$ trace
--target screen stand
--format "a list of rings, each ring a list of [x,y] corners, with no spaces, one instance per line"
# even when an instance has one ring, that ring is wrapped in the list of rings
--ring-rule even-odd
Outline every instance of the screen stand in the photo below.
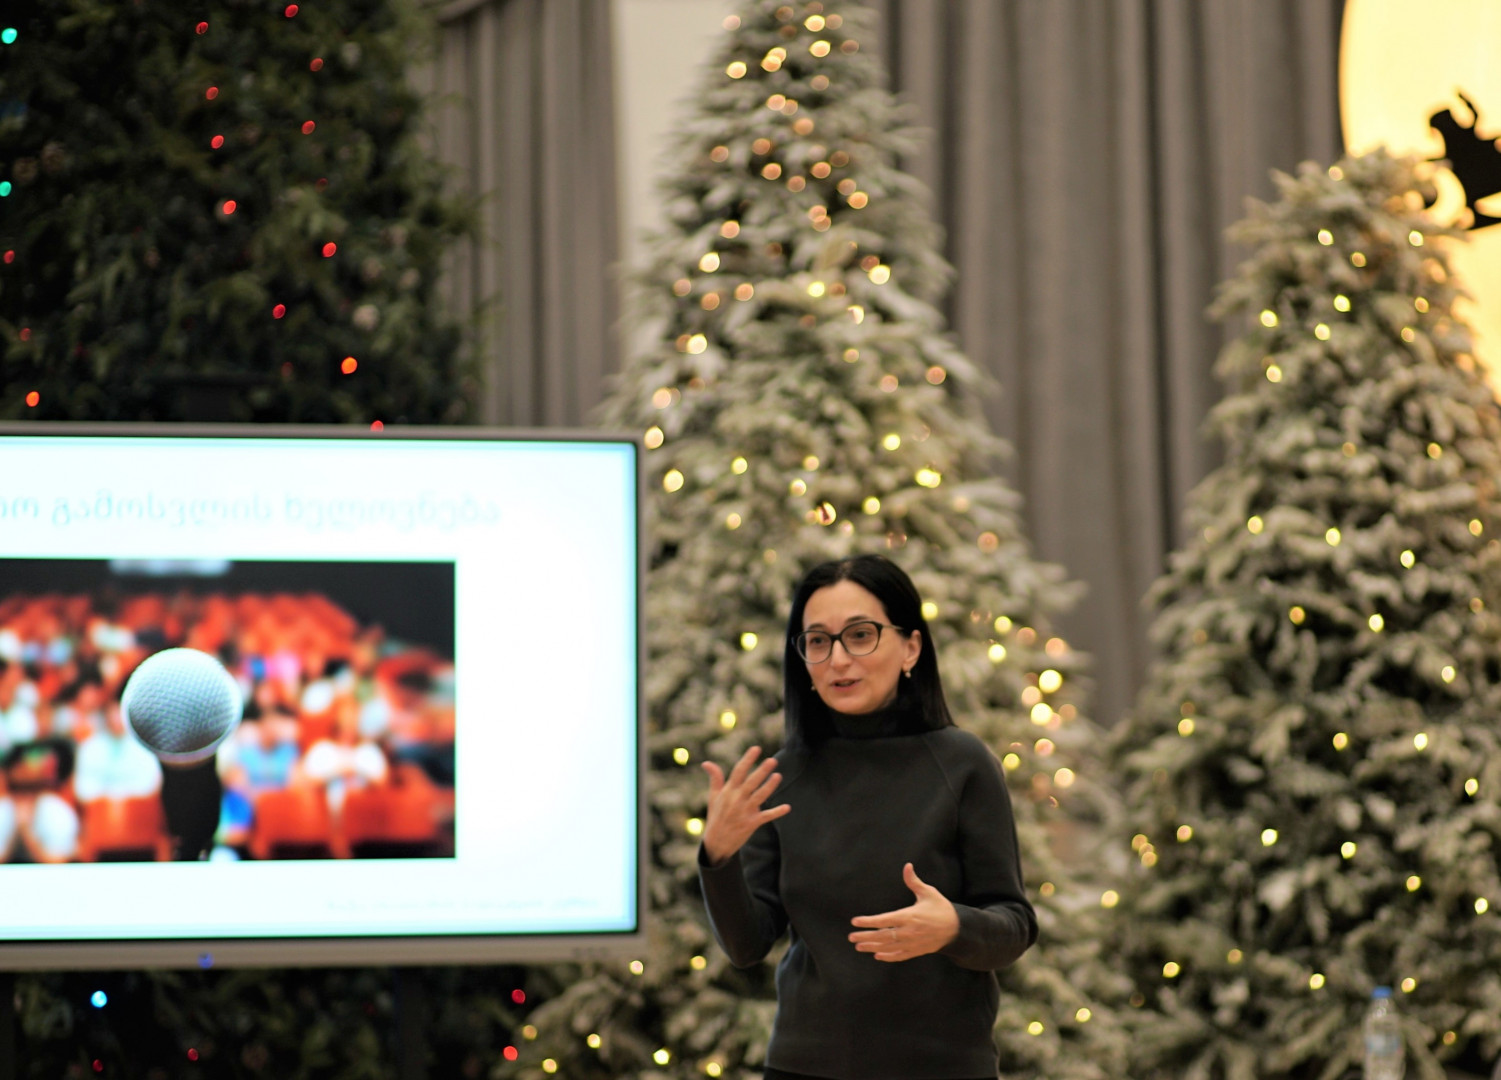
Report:
[[[426,1062],[427,1050],[424,1037],[425,995],[419,970],[408,967],[398,966],[394,968],[394,1005],[396,1014],[397,1056],[397,1080],[427,1080]],[[1,1072],[0,1075],[14,1075]]]
[[[0,1077],[15,1077],[19,1075],[17,1067],[16,1051],[18,1019],[15,1004],[15,975],[10,972],[0,972]]]

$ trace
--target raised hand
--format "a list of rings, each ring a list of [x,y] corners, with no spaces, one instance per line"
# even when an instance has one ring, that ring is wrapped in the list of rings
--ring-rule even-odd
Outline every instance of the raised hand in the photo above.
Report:
[[[854,917],[852,924],[865,929],[850,934],[849,938],[858,951],[872,953],[877,961],[898,962],[937,952],[955,939],[959,928],[958,917],[953,905],[938,889],[921,881],[910,862],[903,867],[903,880],[915,896],[915,903],[908,907],[876,915]]]
[[[756,766],[762,750],[754,745],[744,753],[727,777],[716,763],[706,761],[702,766],[709,776],[710,788],[703,842],[706,854],[712,864],[720,864],[736,853],[760,826],[783,816],[791,810],[790,805],[784,804],[764,811],[760,808],[780,784],[781,776],[776,771],[777,759],[771,756]]]

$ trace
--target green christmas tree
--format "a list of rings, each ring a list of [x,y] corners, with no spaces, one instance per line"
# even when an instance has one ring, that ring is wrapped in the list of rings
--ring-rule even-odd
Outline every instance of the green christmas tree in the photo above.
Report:
[[[1189,500],[1189,541],[1151,595],[1161,660],[1115,743],[1139,865],[1120,908],[1122,949],[1137,987],[1137,1078],[1334,1078],[1361,1064],[1360,1022],[1374,986],[1391,985],[1404,1020],[1410,1075],[1439,1080],[1445,1062],[1488,1074],[1501,1040],[1501,892],[1494,846],[1501,817],[1501,548],[1496,498],[1501,472],[1501,421],[1451,307],[1458,290],[1447,270],[1440,230],[1421,212],[1435,192],[1414,164],[1381,153],[1277,178],[1280,200],[1257,209],[1237,234],[1255,252],[1219,298],[1217,313],[1245,331],[1225,348],[1218,367],[1229,393],[1212,415],[1227,458]]]
[[[416,138],[421,103],[405,79],[406,66],[431,29],[410,0],[341,0],[304,5],[278,0],[222,0],[202,6],[98,0],[15,0],[4,7],[0,67],[0,419],[217,419],[331,422],[450,421],[463,418],[469,396],[457,330],[438,316],[433,293],[443,249],[463,229],[463,218],[441,194],[441,175]]]
[[[948,279],[917,184],[897,167],[897,156],[922,152],[888,90],[870,45],[871,12],[858,4],[761,1],[734,17],[682,132],[664,227],[641,292],[660,344],[629,361],[601,418],[608,427],[643,433],[648,448],[650,568],[647,597],[650,831],[648,950],[635,962],[552,972],[559,993],[530,1016],[517,1073],[574,1077],[758,1075],[774,1009],[771,967],[737,973],[711,941],[697,886],[696,859],[707,790],[700,762],[730,762],[751,745],[780,746],[784,631],[793,586],[814,563],[858,552],[885,552],[909,570],[923,594],[955,716],[994,747],[1010,778],[1028,879],[1043,927],[1040,945],[1004,976],[998,1039],[1008,1076],[1115,1077],[1109,992],[1112,978],[1097,954],[1101,894],[1058,856],[1071,843],[1082,846],[1109,804],[1089,753],[1098,734],[1074,704],[1081,659],[1047,628],[1049,616],[1073,595],[1061,572],[1029,553],[1014,494],[995,475],[1004,449],[982,420],[978,372],[949,339],[934,304]]]

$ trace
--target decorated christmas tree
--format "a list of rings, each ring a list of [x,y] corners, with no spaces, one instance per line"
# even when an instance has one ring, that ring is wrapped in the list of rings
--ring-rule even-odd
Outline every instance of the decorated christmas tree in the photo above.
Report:
[[[1501,1042],[1501,887],[1494,847],[1501,810],[1501,547],[1496,500],[1501,471],[1501,421],[1450,307],[1458,291],[1447,270],[1441,231],[1422,212],[1435,193],[1414,164],[1381,153],[1277,178],[1280,200],[1257,209],[1237,234],[1255,253],[1223,290],[1217,312],[1243,330],[1218,361],[1228,394],[1212,415],[1226,460],[1192,495],[1187,516],[1191,538],[1151,593],[1160,661],[1115,745],[1137,865],[1124,893],[1119,934],[1136,990],[1136,1078],[1335,1078],[1361,1063],[1361,1018],[1375,986],[1392,986],[1405,1025],[1409,1076],[1438,1080],[1446,1063],[1487,1075]]]
[[[1007,1076],[1115,1077],[1112,1011],[1100,1003],[1113,978],[1097,956],[1101,889],[1087,885],[1060,854],[1082,848],[1109,805],[1090,752],[1098,733],[1077,709],[1080,657],[1048,628],[1048,617],[1072,596],[1061,572],[1029,553],[1015,496],[996,475],[1004,448],[982,421],[980,376],[947,335],[935,305],[948,276],[919,190],[896,160],[923,152],[888,90],[870,46],[871,12],[858,4],[760,1],[733,18],[681,134],[664,227],[640,293],[658,343],[630,359],[601,417],[606,426],[644,435],[649,492],[646,682],[651,850],[647,949],[633,962],[551,972],[560,992],[529,1016],[516,1073],[574,1077],[759,1075],[774,1008],[771,965],[739,973],[711,941],[697,886],[696,857],[707,791],[700,763],[732,761],[749,746],[780,747],[784,632],[794,585],[814,563],[858,552],[886,552],[914,576],[937,642],[949,701],[961,725],[981,735],[1003,761],[1015,804],[1027,880],[1042,923],[1041,942],[1004,977],[997,1035]]]
[[[200,7],[93,0],[16,0],[5,5],[0,53],[0,419],[200,419],[341,422],[461,420],[468,399],[457,331],[437,314],[433,292],[443,248],[462,229],[461,215],[440,195],[440,174],[415,137],[421,107],[404,74],[429,25],[409,0],[342,0],[308,5],[227,0]]]

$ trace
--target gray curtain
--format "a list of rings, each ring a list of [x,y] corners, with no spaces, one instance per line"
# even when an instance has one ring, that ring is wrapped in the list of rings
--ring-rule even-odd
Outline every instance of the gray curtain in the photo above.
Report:
[[[1088,595],[1062,626],[1070,641],[1094,655],[1095,716],[1108,725],[1128,707],[1150,659],[1141,598],[1178,541],[1185,493],[1216,463],[1216,449],[1200,435],[1205,415],[1220,394],[1211,369],[1222,335],[1203,315],[1218,282],[1245,256],[1222,238],[1225,227],[1244,215],[1247,196],[1271,198],[1270,168],[1291,170],[1303,159],[1330,162],[1340,153],[1336,77],[1340,0],[877,0],[892,82],[933,135],[929,151],[906,164],[929,185],[958,277],[948,305],[952,328],[963,347],[1001,386],[987,406],[994,428],[1013,443],[1012,479],[1027,501],[1026,516],[1038,552],[1087,584]]]
[[[445,297],[456,315],[475,318],[485,384],[476,412],[483,423],[526,427],[583,427],[602,395],[606,377],[618,370],[616,263],[618,256],[611,0],[456,0],[434,8],[442,29],[438,60],[414,75],[422,89],[436,96],[431,115],[433,152],[454,167],[454,190],[479,200],[480,236],[452,252],[445,278]]]

